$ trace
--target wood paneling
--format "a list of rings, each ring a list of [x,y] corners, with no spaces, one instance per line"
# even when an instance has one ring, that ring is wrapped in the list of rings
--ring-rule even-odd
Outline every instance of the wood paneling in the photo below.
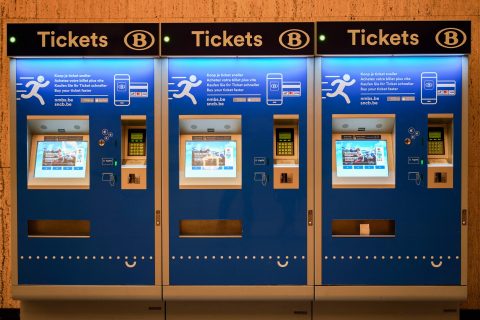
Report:
[[[478,195],[480,187],[480,167],[469,166],[469,200],[468,239],[469,243],[468,258],[468,300],[463,305],[463,307],[473,309],[480,309],[480,256],[479,252],[480,244],[480,198]]]
[[[480,199],[480,156],[480,82],[479,77],[480,1],[476,0],[454,1],[448,0],[374,0],[367,1],[311,0],[183,0],[179,1],[141,0],[85,0],[81,1],[51,0],[0,0],[1,31],[0,36],[0,147],[0,271],[2,269],[0,287],[0,307],[18,307],[18,303],[12,300],[10,294],[9,250],[10,242],[10,225],[9,182],[10,178],[9,141],[8,60],[5,56],[5,21],[14,22],[139,22],[146,21],[150,22],[235,21],[296,21],[351,20],[455,20],[470,19],[473,23],[472,54],[470,58],[469,97],[469,208],[470,215],[469,228],[469,292],[468,301],[462,305],[466,308],[480,308]]]
[[[18,302],[11,300],[10,253],[10,239],[11,235],[10,230],[10,169],[6,168],[0,168],[0,227],[0,268],[1,272],[0,277],[0,287],[1,291],[0,298],[0,308],[7,308],[18,307]]]

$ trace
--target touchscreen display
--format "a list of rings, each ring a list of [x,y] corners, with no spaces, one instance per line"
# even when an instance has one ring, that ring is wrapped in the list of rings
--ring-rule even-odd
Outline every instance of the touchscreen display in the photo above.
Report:
[[[88,147],[88,142],[84,141],[38,141],[35,160],[35,167],[34,178],[85,178]]]
[[[388,165],[387,142],[383,140],[341,140],[336,142],[336,155],[337,177],[388,177]]]
[[[185,149],[185,178],[236,178],[236,173],[237,160],[236,157],[236,141],[186,141]]]

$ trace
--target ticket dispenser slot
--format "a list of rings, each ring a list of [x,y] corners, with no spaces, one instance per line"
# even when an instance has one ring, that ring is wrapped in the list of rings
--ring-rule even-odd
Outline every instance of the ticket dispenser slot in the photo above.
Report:
[[[332,188],[395,188],[395,114],[333,114],[332,119]]]
[[[274,176],[274,189],[299,189],[299,160],[298,115],[274,115],[274,150],[273,154]]]
[[[146,177],[147,145],[146,116],[141,115],[139,116],[122,116],[122,155],[121,178],[121,185],[122,189],[147,189]]]
[[[428,158],[428,188],[453,188],[453,114],[428,114],[428,134],[427,138]]]
[[[33,115],[27,117],[27,153],[29,154],[28,169],[28,189],[89,189],[90,184],[89,147],[89,116],[37,116]]]

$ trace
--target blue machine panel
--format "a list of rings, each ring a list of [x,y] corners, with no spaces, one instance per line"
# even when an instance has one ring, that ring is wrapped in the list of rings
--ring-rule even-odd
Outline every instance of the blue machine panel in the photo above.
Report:
[[[16,61],[17,137],[18,217],[18,262],[19,284],[73,285],[154,285],[154,151],[154,115],[154,64],[152,59],[22,59]],[[27,136],[27,119],[29,115],[57,116],[62,115],[89,115],[89,126],[90,188],[86,190],[27,190],[28,163]],[[148,161],[147,159],[147,190],[122,190],[120,184],[121,144],[121,115],[146,115]],[[28,238],[27,220],[90,220],[90,238]],[[102,138],[106,144],[101,148],[97,142]],[[113,177],[114,181],[104,177]]]
[[[333,57],[321,59],[322,77],[322,207],[322,277],[324,285],[460,285],[461,235],[461,192],[462,64],[461,57],[369,57],[363,58]],[[395,147],[394,154],[396,169],[396,183],[394,189],[332,189],[332,114],[395,114]],[[453,189],[427,189],[427,115],[433,113],[453,113]],[[395,221],[395,237],[332,237],[332,223],[333,219],[389,219]],[[403,143],[406,138],[412,139],[410,145]]]
[[[170,59],[168,67],[169,91],[169,149],[170,285],[305,285],[307,280],[306,256],[307,252],[306,229],[306,172],[307,62],[305,58],[273,59]],[[230,115],[241,115],[242,137],[242,187],[238,190],[206,189],[205,190],[179,189],[179,115]],[[272,178],[273,168],[273,114],[297,114],[299,118],[299,153],[300,157],[299,190],[274,190]],[[179,225],[181,219],[227,219],[242,220],[242,238],[179,238]]]

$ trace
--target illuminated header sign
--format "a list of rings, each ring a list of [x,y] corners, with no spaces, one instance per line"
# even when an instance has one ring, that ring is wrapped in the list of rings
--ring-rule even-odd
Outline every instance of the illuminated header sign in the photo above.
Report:
[[[471,21],[466,21],[381,21],[377,22],[317,22],[317,55],[334,54],[360,55],[389,54],[462,54],[471,52]]]
[[[158,56],[160,44],[158,39],[159,31],[159,25],[154,23],[128,24],[116,23],[76,23],[72,24],[7,24],[7,56],[14,56]]]
[[[229,56],[294,55],[314,55],[314,23],[163,23],[161,26],[162,56]]]
[[[339,54],[354,55],[399,54],[465,54],[471,52],[471,21],[379,21],[377,22],[319,22],[315,23],[305,22],[277,23],[162,23],[140,23],[136,24],[106,23],[40,24],[7,24],[7,56],[161,56],[230,56],[305,56]]]

